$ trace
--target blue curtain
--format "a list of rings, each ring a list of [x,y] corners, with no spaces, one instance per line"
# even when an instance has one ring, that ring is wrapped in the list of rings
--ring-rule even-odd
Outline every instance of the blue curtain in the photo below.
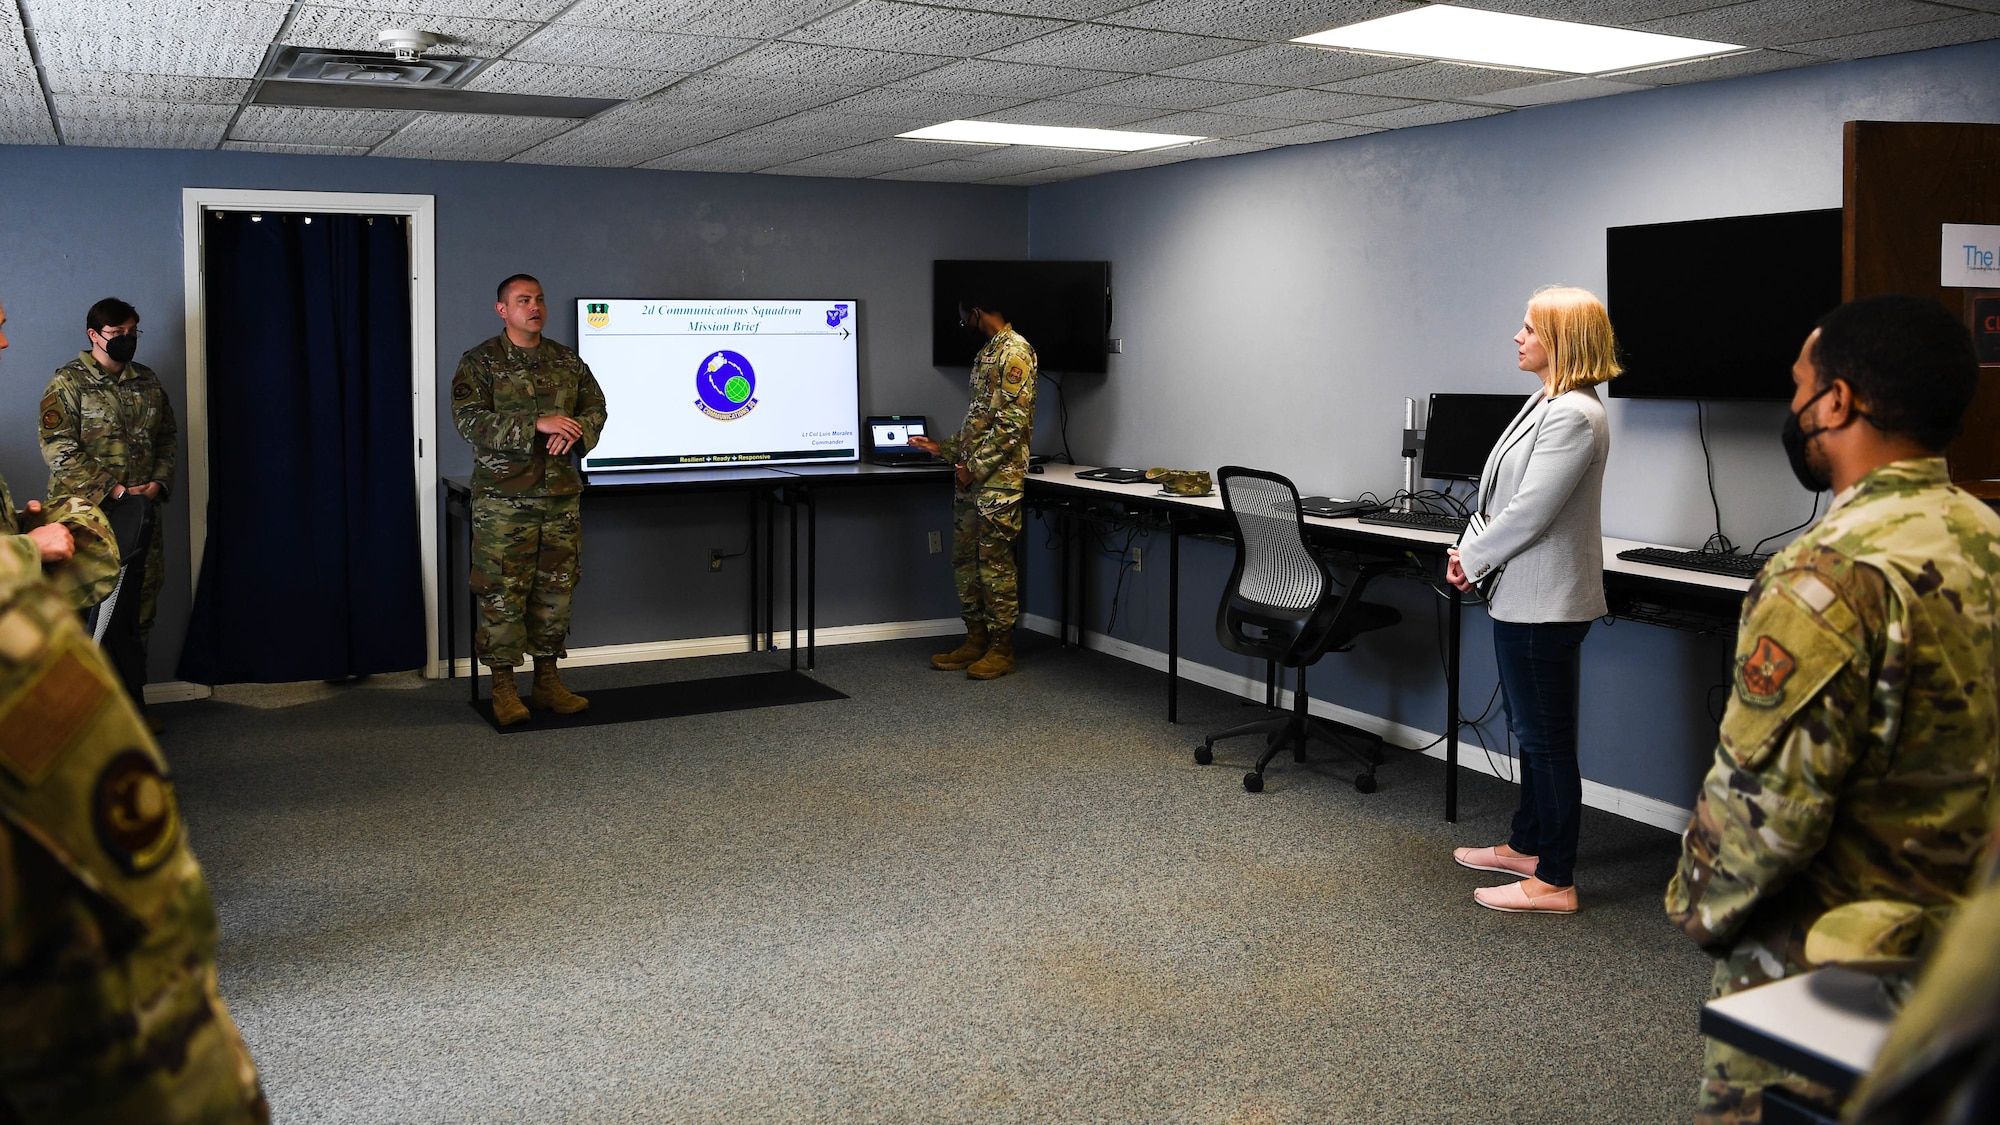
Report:
[[[203,221],[210,473],[207,539],[191,622],[178,673],[185,680],[207,684],[330,679],[420,667],[425,638],[414,470],[408,229],[401,217],[208,212]]]

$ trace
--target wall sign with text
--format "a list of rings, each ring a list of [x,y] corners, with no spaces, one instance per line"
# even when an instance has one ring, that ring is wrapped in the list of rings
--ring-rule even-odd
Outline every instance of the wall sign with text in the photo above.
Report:
[[[2000,225],[1942,224],[1941,243],[1941,287],[2000,289]]]

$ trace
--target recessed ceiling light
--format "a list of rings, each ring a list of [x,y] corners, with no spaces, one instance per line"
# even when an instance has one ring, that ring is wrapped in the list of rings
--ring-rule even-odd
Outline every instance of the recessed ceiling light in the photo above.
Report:
[[[1294,39],[1293,43],[1428,59],[1575,74],[1595,74],[1745,50],[1740,45],[1436,4]]]
[[[1206,139],[1200,136],[1137,132],[1121,130],[1017,124],[989,121],[955,120],[897,135],[904,139],[992,145],[1021,145],[1067,149],[1121,152],[1131,152],[1183,145]]]

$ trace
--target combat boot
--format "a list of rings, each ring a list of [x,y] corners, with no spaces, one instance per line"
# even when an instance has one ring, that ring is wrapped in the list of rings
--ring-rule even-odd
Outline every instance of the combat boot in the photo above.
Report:
[[[989,634],[984,623],[967,621],[967,638],[956,649],[949,653],[935,655],[930,659],[934,667],[941,670],[955,671],[965,669],[983,656],[989,647]]]
[[[983,680],[995,679],[1016,671],[1011,628],[993,631],[990,646],[981,658],[966,668],[968,678]]]
[[[538,656],[534,658],[535,671],[530,700],[533,707],[565,715],[573,714],[586,710],[589,704],[586,698],[573,694],[561,682],[557,669],[557,659],[553,656]]]
[[[492,677],[491,703],[495,721],[498,726],[504,727],[528,721],[531,715],[519,698],[514,669],[510,666],[491,665]]]

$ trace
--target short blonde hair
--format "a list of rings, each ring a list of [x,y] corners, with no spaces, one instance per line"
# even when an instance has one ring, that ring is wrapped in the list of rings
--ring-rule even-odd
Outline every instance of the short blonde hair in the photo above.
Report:
[[[1551,397],[1582,387],[1602,383],[1622,373],[1615,338],[1605,305],[1592,292],[1574,287],[1546,286],[1532,294],[1525,317],[1550,358]]]

